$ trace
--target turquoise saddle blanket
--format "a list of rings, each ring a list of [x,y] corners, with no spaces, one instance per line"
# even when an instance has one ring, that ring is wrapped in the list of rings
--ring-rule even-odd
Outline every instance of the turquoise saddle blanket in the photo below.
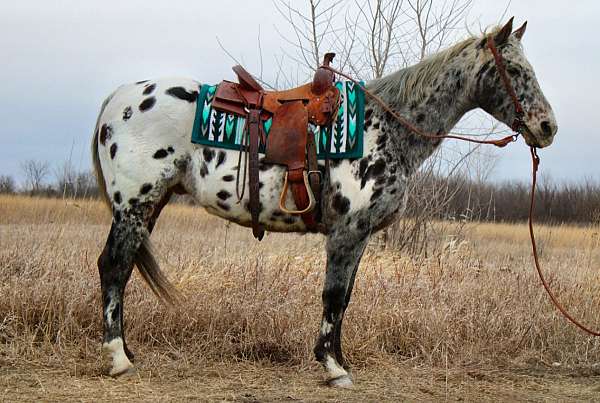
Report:
[[[364,118],[365,98],[364,91],[357,85],[350,81],[337,81],[335,85],[340,91],[341,100],[337,115],[333,122],[327,126],[315,126],[311,124],[310,128],[315,136],[315,143],[317,147],[317,158],[322,159],[328,158],[335,159],[361,158],[363,153]],[[200,85],[196,112],[191,139],[192,143],[227,149],[239,150],[242,140],[245,122],[245,118],[212,109],[212,100],[218,85]],[[264,131],[267,137],[272,123],[271,119],[264,121]],[[264,153],[263,145],[260,152]],[[331,145],[327,151],[327,144]]]

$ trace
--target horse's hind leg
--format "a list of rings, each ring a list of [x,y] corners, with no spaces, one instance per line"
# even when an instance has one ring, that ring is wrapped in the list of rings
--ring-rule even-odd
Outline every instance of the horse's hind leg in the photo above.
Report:
[[[98,265],[101,283],[103,307],[103,321],[104,325],[103,348],[112,358],[112,367],[109,375],[116,376],[133,371],[133,355],[126,346],[123,327],[124,293],[127,282],[131,275],[137,253],[144,239],[149,236],[149,230],[154,224],[160,210],[165,203],[152,203],[148,201],[143,203],[136,203],[122,210],[113,209],[113,220],[106,244],[103,251],[98,260]]]

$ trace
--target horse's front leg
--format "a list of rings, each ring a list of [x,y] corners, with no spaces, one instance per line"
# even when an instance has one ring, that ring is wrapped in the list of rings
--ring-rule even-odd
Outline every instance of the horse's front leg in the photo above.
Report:
[[[322,295],[323,305],[323,315],[318,339],[314,350],[317,360],[322,363],[328,374],[328,382],[330,386],[349,387],[353,384],[349,368],[344,362],[341,345],[342,323],[344,314],[349,302],[355,276],[363,253],[369,239],[369,232],[360,231],[355,228],[339,227],[333,229],[328,236],[327,243],[327,260],[326,277]]]

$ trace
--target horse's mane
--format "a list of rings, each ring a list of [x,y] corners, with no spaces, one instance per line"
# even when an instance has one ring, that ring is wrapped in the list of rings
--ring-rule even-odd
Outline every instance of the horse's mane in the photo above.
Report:
[[[431,83],[443,70],[448,61],[457,56],[467,48],[482,38],[479,36],[471,35],[470,37],[425,58],[417,64],[407,67],[383,77],[372,81],[368,84],[369,89],[373,91],[383,98],[392,103],[401,104],[412,102],[420,102],[424,98],[426,91]],[[495,33],[502,27],[495,27],[490,31],[490,35]],[[482,34],[487,35],[484,31]]]

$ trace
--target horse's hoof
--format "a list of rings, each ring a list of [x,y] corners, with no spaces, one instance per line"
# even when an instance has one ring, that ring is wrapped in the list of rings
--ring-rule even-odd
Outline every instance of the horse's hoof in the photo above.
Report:
[[[351,375],[344,375],[328,380],[328,385],[332,387],[343,388],[350,388],[353,386],[353,382],[350,376]]]
[[[121,338],[116,338],[108,343],[104,343],[102,349],[103,355],[112,361],[112,365],[109,374],[111,377],[115,378],[127,375],[135,374],[135,369],[128,357],[123,347],[123,342]]]
[[[119,369],[111,369],[111,370],[109,374],[112,378],[127,379],[136,375],[137,373],[135,367],[131,366],[132,367],[128,367]]]

